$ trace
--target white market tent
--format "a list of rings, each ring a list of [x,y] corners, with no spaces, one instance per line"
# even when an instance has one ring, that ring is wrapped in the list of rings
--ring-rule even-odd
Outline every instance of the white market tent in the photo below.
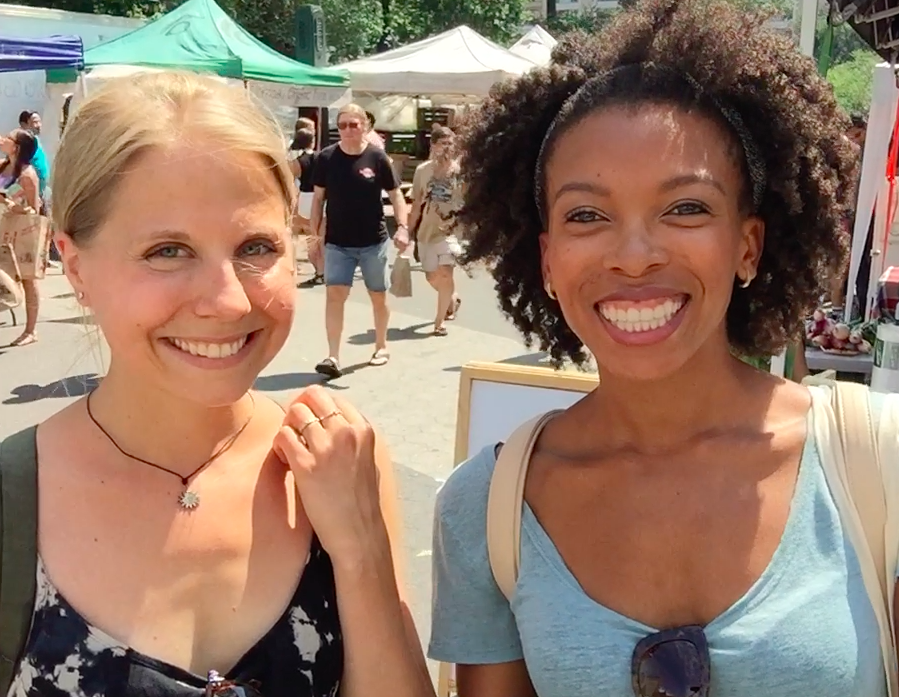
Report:
[[[869,297],[859,299],[862,309],[871,309],[877,290],[877,281],[886,265],[899,265],[896,257],[897,251],[891,238],[886,250],[882,247],[887,224],[886,213],[889,188],[886,177],[889,146],[897,113],[897,103],[899,96],[894,68],[885,62],[875,67],[872,94],[872,99],[864,148],[855,219],[852,235],[849,277],[846,301],[847,314],[852,306],[855,285],[872,218],[876,214],[872,250],[880,250],[879,254],[872,258]]]
[[[336,67],[350,72],[350,82],[354,93],[386,94],[423,96],[428,95],[453,95],[486,96],[493,84],[508,78],[519,76],[535,68],[536,64],[483,37],[467,26],[461,26],[438,35],[390,51],[349,62]]]
[[[543,67],[550,63],[552,50],[558,42],[544,29],[536,24],[509,49],[513,53]]]

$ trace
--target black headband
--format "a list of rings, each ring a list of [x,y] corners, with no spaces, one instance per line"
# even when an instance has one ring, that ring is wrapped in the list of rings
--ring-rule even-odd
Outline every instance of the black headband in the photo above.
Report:
[[[754,211],[760,207],[767,184],[766,166],[756,142],[747,128],[739,112],[706,93],[698,82],[690,75],[683,73],[676,73],[693,91],[698,99],[703,98],[717,110],[736,136],[743,152],[751,185],[752,206]],[[536,164],[534,181],[535,201],[542,220],[546,220],[544,183],[545,179],[546,150],[554,134],[563,124],[564,116],[571,106],[587,91],[599,84],[606,81],[617,72],[636,67],[644,68],[667,69],[651,63],[644,63],[621,66],[591,78],[570,95],[560,108],[543,137]]]

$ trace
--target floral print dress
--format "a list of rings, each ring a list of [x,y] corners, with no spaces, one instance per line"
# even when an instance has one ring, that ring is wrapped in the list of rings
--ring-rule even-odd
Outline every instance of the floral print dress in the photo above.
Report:
[[[205,694],[206,678],[142,654],[124,645],[86,621],[55,589],[39,559],[37,577],[37,593],[30,635],[7,697],[198,697]],[[261,640],[247,651],[225,678],[241,686],[250,686],[263,697],[336,697],[343,667],[343,646],[338,617],[333,572],[330,559],[314,537],[310,556],[289,607]],[[234,690],[235,695],[255,693]]]

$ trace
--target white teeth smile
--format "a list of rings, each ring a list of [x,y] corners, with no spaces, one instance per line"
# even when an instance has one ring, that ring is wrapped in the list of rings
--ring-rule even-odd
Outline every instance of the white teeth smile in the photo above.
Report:
[[[654,330],[664,326],[672,319],[683,306],[687,299],[680,297],[675,299],[669,299],[652,306],[644,305],[638,309],[631,304],[624,305],[614,302],[600,303],[597,307],[602,316],[620,330],[633,333]]]
[[[181,339],[173,338],[167,340],[177,348],[192,355],[215,359],[227,358],[239,352],[248,341],[249,335],[248,335],[236,341],[222,344],[216,343],[195,342]]]

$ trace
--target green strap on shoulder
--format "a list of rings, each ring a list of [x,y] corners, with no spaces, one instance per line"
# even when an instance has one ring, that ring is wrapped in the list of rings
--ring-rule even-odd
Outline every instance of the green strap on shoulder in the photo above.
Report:
[[[0,696],[8,693],[18,661],[24,649],[31,626],[36,590],[37,555],[37,463],[36,426],[7,437],[0,445]]]

